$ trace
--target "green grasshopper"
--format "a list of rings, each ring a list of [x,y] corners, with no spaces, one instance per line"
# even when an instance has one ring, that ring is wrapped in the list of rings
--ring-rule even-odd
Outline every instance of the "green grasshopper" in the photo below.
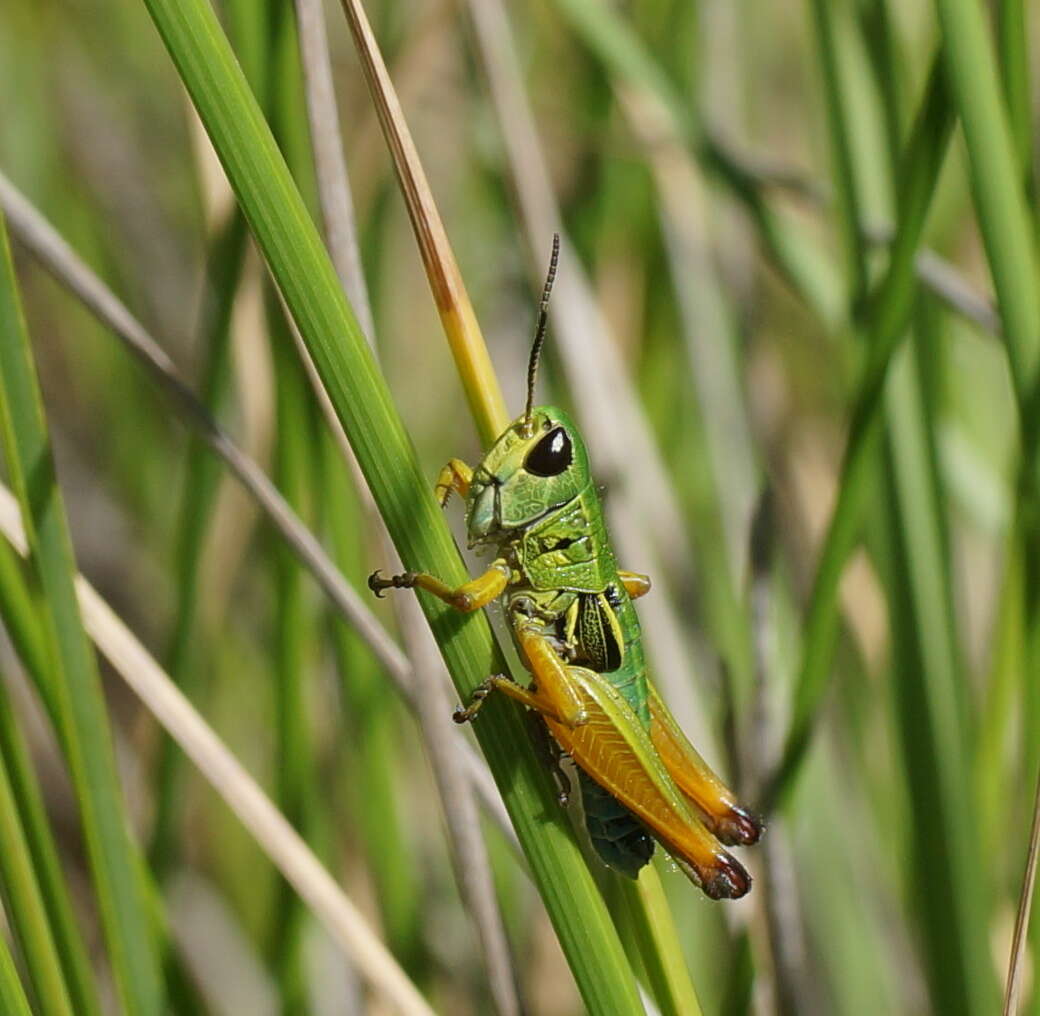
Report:
[[[609,867],[633,879],[652,856],[655,838],[704,894],[714,899],[742,897],[750,888],[750,875],[722,846],[756,843],[762,829],[689,743],[647,677],[639,624],[632,601],[650,591],[649,577],[617,568],[583,441],[574,423],[559,408],[533,406],[535,376],[546,331],[548,302],[558,263],[559,239],[557,235],[541,302],[537,331],[529,362],[526,411],[505,430],[475,470],[455,458],[441,471],[434,490],[442,507],[453,490],[465,499],[469,548],[497,547],[498,555],[484,574],[454,589],[428,573],[410,572],[384,579],[378,571],[368,581],[377,596],[388,588],[421,588],[461,611],[476,611],[502,596],[513,639],[533,681],[528,688],[503,675],[490,676],[473,693],[469,706],[454,713],[457,723],[473,720],[489,694],[496,689],[540,714],[560,749],[577,764],[586,825],[593,848]]]

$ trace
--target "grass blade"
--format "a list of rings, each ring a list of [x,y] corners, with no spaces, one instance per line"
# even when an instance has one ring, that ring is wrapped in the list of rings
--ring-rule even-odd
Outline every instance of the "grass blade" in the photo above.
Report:
[[[1015,1016],[1019,1007],[1019,998],[1022,988],[1024,961],[1028,946],[1028,933],[1040,852],[1040,775],[1038,775],[1034,800],[1030,837],[1027,852],[1027,859],[1017,912],[1008,970],[1003,1008],[1003,1016]]]
[[[997,6],[997,22],[1000,74],[1015,151],[1027,190],[1032,192],[1032,162],[1033,126],[1028,45],[1029,38],[1025,0],[1000,0]]]
[[[44,806],[42,794],[27,746],[5,691],[0,688],[0,753],[10,779],[13,795],[32,859],[33,871],[39,884],[71,1004],[75,1013],[91,1016],[101,1011],[85,941],[77,924],[57,849]],[[7,544],[0,540],[0,613],[25,669],[39,686],[45,678],[46,661],[42,629],[23,574],[23,567]]]
[[[804,642],[791,719],[780,762],[765,794],[766,806],[771,807],[788,788],[803,759],[810,740],[813,717],[827,685],[837,623],[837,593],[844,566],[858,538],[860,516],[869,487],[872,461],[880,430],[879,408],[891,359],[909,323],[913,305],[915,255],[953,125],[944,76],[937,64],[932,72],[922,105],[904,152],[897,201],[900,222],[886,275],[877,289],[868,312],[869,332],[867,360],[851,418],[836,503],[819,557],[806,616]]]
[[[656,866],[650,863],[641,873],[637,881],[617,878],[618,884],[631,928],[654,1000],[663,1016],[702,1016],[702,1009],[684,959],[675,925]]]
[[[938,1012],[984,1013],[992,1010],[992,978],[985,960],[984,907],[976,859],[979,855],[976,829],[962,798],[971,784],[967,745],[966,703],[952,607],[947,596],[949,568],[942,504],[943,495],[934,458],[934,434],[930,433],[924,404],[920,350],[938,337],[922,335],[902,353],[894,368],[887,394],[889,455],[892,489],[890,517],[896,560],[889,583],[894,667],[902,706],[900,711],[906,772],[915,814],[930,814],[929,829],[915,829],[911,835],[917,872],[911,883],[923,929],[933,1003]]]
[[[412,673],[406,657],[352,587],[339,572],[312,533],[301,522],[258,465],[236,445],[189,388],[159,344],[99,278],[75,254],[39,213],[0,175],[0,203],[10,218],[11,226],[50,272],[73,292],[122,341],[166,394],[182,418],[224,463],[302,561],[339,613],[360,635],[406,700],[412,702]],[[498,794],[483,763],[465,743],[466,766],[476,792],[486,811],[501,827],[509,843],[514,840]]]
[[[1001,98],[992,45],[981,5],[975,0],[935,0],[942,30],[945,66],[962,124],[969,157],[973,196],[999,304],[1013,379],[1023,414],[1033,401],[1040,346],[1040,296],[1036,287],[1037,267],[1030,225],[1032,219],[1027,208],[1007,114]],[[1025,432],[1040,424],[1027,413]]]
[[[8,914],[18,939],[36,999],[46,1012],[62,1016],[73,1012],[39,884],[36,877],[34,861],[20,817],[6,760],[4,756],[0,761],[0,837],[4,845],[0,853],[0,872]],[[4,689],[0,688],[0,712],[9,717],[11,705]]]
[[[189,444],[175,543],[175,566],[177,597],[175,621],[166,657],[168,669],[178,684],[189,691],[198,684],[194,679],[202,666],[198,644],[202,635],[198,621],[199,589],[201,557],[219,480],[219,467],[207,451],[204,442],[196,439]],[[230,316],[245,253],[246,227],[237,208],[212,239],[207,265],[207,298],[204,313],[202,346],[205,359],[200,398],[215,414],[227,385],[230,355]],[[176,859],[176,826],[178,793],[180,788],[178,752],[170,740],[164,739],[157,768],[157,799],[148,857],[159,880]]]
[[[77,795],[108,947],[120,997],[126,1009],[142,1016],[159,1016],[163,991],[140,884],[133,874],[137,867],[128,832],[96,662],[79,617],[72,583],[75,570],[61,493],[56,484],[42,403],[17,293],[5,228],[0,222],[0,385],[4,446],[9,474],[18,494],[30,546],[34,570],[44,596],[47,639],[55,664],[55,697],[58,708],[59,733]]]
[[[171,734],[260,843],[373,984],[398,1006],[400,1012],[426,1016],[431,1012],[360,915],[292,827],[139,642],[83,577],[77,575],[75,591],[88,633],[118,673]],[[25,535],[11,493],[0,485],[0,532],[22,554],[26,549]]]
[[[0,1005],[5,1013],[11,1016],[33,1016],[32,1012],[17,973],[7,942],[0,937]]]
[[[508,424],[510,418],[478,324],[445,230],[395,92],[360,0],[342,0],[342,5],[355,42],[386,141],[392,152],[394,167],[398,174],[434,297],[481,440],[487,446],[494,442]]]
[[[211,8],[201,0],[147,0],[147,5],[203,121],[251,227],[305,341],[405,566],[433,570],[447,582],[460,583],[467,577],[429,485],[345,299],[331,265],[268,128],[238,68]],[[593,1013],[639,1013],[641,1008],[633,980],[609,917],[571,834],[557,809],[549,775],[542,770],[519,717],[506,703],[491,703],[482,715],[477,734],[494,773],[587,1006]],[[505,670],[485,617],[461,617],[424,598],[422,602],[460,694],[466,696],[488,673]]]
[[[849,305],[855,307],[866,291],[867,279],[866,250],[860,233],[864,219],[860,205],[860,189],[857,185],[857,167],[854,160],[849,130],[849,118],[835,20],[836,11],[845,10],[827,0],[811,0],[810,4],[816,32],[817,55],[823,78],[823,94],[826,107],[832,162],[833,183],[840,215],[841,234],[845,251]]]

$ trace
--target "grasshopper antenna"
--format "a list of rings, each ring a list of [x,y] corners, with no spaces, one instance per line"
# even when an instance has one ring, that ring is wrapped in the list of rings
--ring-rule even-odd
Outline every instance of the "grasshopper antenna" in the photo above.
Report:
[[[527,377],[527,400],[524,421],[524,429],[529,432],[531,427],[531,417],[533,409],[534,389],[538,364],[547,329],[547,314],[549,301],[558,266],[560,247],[560,233],[554,233],[551,258],[540,304],[536,333],[529,361]]]

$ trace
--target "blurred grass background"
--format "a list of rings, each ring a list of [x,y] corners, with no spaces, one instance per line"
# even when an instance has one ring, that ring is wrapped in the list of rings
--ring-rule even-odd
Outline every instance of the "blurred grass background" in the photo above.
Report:
[[[998,2],[984,32],[979,4],[869,1],[790,3],[558,0],[510,8],[517,55],[563,221],[606,324],[566,352],[551,334],[541,384],[547,399],[580,407],[611,341],[635,387],[681,519],[684,545],[623,566],[651,570],[677,624],[668,663],[686,672],[680,719],[712,733],[709,758],[749,799],[775,802],[762,846],[749,853],[756,889],[739,905],[710,904],[665,865],[660,869],[704,1013],[991,1013],[1000,1002],[1022,876],[1040,748],[1033,381],[1037,359],[1034,150],[1037,19],[1029,4]],[[439,1013],[490,1011],[480,950],[457,888],[418,725],[393,696],[374,657],[338,618],[253,507],[178,423],[135,363],[14,241],[13,250],[79,567],[167,668],[379,928],[397,959]],[[287,338],[285,322],[215,159],[144,4],[123,0],[95,5],[7,0],[0,12],[0,167],[143,321],[356,583],[385,561]],[[379,1012],[249,835],[165,739],[147,711],[110,674],[104,685],[126,804],[173,934],[167,993],[176,1012]],[[524,235],[507,139],[517,122],[493,102],[472,5],[384,0],[368,7],[512,410],[519,412],[539,274],[551,237]],[[341,124],[381,365],[429,479],[450,455],[477,462],[481,449],[450,359],[370,99],[338,7],[327,10]],[[78,812],[47,712],[21,673],[33,670],[5,597],[4,711],[31,755],[86,960],[58,951],[75,1013],[79,966],[107,1009],[116,998]],[[291,4],[226,0],[217,11],[306,201],[316,202]],[[532,1014],[573,1014],[583,1007],[535,890],[489,822],[486,837],[522,999]],[[0,869],[16,965],[39,1012],[55,1012],[17,901],[18,874]],[[608,399],[587,431],[594,466],[614,447],[599,474],[608,504],[623,496],[626,437]],[[886,243],[916,217],[953,288],[913,282]],[[898,343],[859,466],[841,469],[881,349]],[[852,505],[834,553],[837,614],[813,576],[834,503]],[[1022,1011],[1040,1015],[1040,987],[1025,956]],[[991,115],[982,52],[999,71],[999,119]],[[935,63],[933,116],[917,122]],[[786,745],[783,788],[769,783]]]

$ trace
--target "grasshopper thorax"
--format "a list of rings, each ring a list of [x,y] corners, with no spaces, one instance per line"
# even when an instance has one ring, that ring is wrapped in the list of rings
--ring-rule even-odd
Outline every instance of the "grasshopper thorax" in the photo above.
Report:
[[[565,505],[583,492],[590,482],[587,453],[577,428],[566,414],[555,407],[536,407],[517,419],[504,431],[474,472],[466,501],[466,518],[469,546],[506,541],[553,510]]]

